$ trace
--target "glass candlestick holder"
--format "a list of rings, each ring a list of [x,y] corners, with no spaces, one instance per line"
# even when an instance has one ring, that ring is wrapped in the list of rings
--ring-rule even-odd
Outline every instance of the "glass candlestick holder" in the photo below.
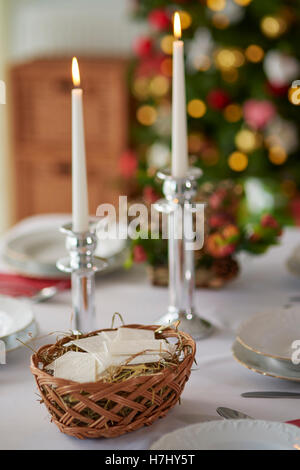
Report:
[[[168,256],[169,278],[169,305],[167,311],[156,323],[162,325],[169,324],[179,320],[181,329],[190,334],[196,339],[200,339],[206,337],[212,333],[213,327],[208,321],[200,317],[196,312],[194,303],[195,285],[195,245],[192,241],[193,235],[194,214],[200,209],[204,218],[204,204],[194,204],[193,200],[197,192],[197,181],[203,173],[197,168],[189,168],[185,178],[173,178],[169,170],[157,172],[157,178],[163,182],[163,192],[166,198],[156,202],[155,207],[158,212],[168,215]],[[200,232],[197,249],[202,248],[204,239],[204,219],[203,226]]]
[[[71,274],[72,288],[73,322],[73,331],[77,333],[87,333],[95,329],[95,273],[106,268],[107,261],[93,257],[97,246],[97,238],[91,223],[88,232],[79,233],[72,230],[72,224],[67,224],[61,227],[60,231],[66,235],[66,246],[69,253],[69,257],[61,259],[57,262],[57,268],[62,272]]]

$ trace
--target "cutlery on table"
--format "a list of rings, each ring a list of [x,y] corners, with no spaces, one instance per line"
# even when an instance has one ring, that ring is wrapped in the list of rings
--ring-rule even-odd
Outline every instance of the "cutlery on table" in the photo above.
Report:
[[[262,392],[257,391],[253,392],[249,392],[243,393],[240,395],[245,398],[296,398],[300,399],[300,393],[294,392],[276,392],[270,391]]]
[[[237,410],[232,409],[224,407],[218,407],[216,410],[218,414],[222,417],[226,419],[255,419]]]
[[[243,413],[237,410],[232,409],[224,407],[218,407],[216,410],[218,414],[222,417],[226,419],[251,419],[251,420],[255,419],[250,416]],[[299,419],[297,420],[291,420],[286,422],[287,424],[291,424],[300,427],[300,421]]]

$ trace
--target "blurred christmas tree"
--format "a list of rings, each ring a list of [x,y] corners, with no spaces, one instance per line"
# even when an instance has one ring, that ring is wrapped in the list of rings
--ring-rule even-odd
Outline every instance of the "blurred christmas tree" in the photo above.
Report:
[[[214,182],[226,179],[233,179],[247,183],[252,192],[252,199],[260,196],[259,190],[269,187],[274,201],[281,195],[288,200],[293,200],[293,207],[298,211],[297,192],[300,187],[300,167],[298,163],[299,141],[298,137],[299,125],[298,90],[291,87],[293,80],[300,78],[299,48],[300,40],[300,2],[283,0],[133,0],[135,19],[147,19],[149,26],[149,35],[138,38],[134,46],[136,57],[131,69],[130,84],[135,103],[135,112],[131,132],[131,148],[121,157],[121,170],[126,178],[137,177],[147,202],[151,203],[159,196],[160,188],[154,178],[157,169],[168,165],[170,161],[171,137],[171,92],[172,70],[172,17],[175,10],[180,12],[186,56],[186,74],[189,152],[191,164],[201,167],[204,171],[204,180]]]

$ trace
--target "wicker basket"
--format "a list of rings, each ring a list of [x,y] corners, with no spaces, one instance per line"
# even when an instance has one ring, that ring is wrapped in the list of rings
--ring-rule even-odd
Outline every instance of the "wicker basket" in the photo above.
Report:
[[[180,342],[182,350],[181,358],[176,366],[168,366],[158,373],[130,378],[122,382],[110,383],[99,382],[81,384],[67,380],[54,377],[41,368],[42,363],[41,357],[46,350],[51,354],[59,347],[68,342],[75,337],[65,337],[53,345],[46,345],[39,349],[31,358],[31,370],[35,378],[42,399],[51,415],[53,421],[63,433],[82,439],[103,437],[112,438],[150,425],[159,418],[164,417],[171,408],[177,403],[189,377],[195,354],[195,341],[185,333],[169,328],[156,334],[156,338],[163,339],[180,336]],[[157,326],[127,325],[127,327],[139,329],[157,330]],[[93,336],[100,331],[85,336]],[[127,412],[121,412],[126,408]],[[107,408],[107,403],[111,404]]]

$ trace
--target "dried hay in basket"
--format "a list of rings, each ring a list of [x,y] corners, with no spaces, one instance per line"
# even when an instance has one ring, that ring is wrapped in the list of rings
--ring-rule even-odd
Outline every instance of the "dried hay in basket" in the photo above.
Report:
[[[52,345],[45,345],[32,355],[31,362],[31,370],[34,376],[41,395],[41,402],[45,403],[51,415],[53,421],[63,433],[82,439],[86,438],[115,437],[140,428],[145,425],[150,425],[156,420],[165,416],[170,409],[178,402],[184,387],[189,377],[195,354],[195,342],[188,334],[171,328],[165,328],[156,333],[156,339],[178,338],[176,352],[170,358],[158,363],[135,365],[126,364],[109,369],[103,379],[96,382],[83,384],[54,377],[44,368],[71,348],[63,346],[71,341],[76,336],[67,336]],[[130,328],[157,330],[158,326],[126,325]],[[94,336],[101,330],[80,337]]]

